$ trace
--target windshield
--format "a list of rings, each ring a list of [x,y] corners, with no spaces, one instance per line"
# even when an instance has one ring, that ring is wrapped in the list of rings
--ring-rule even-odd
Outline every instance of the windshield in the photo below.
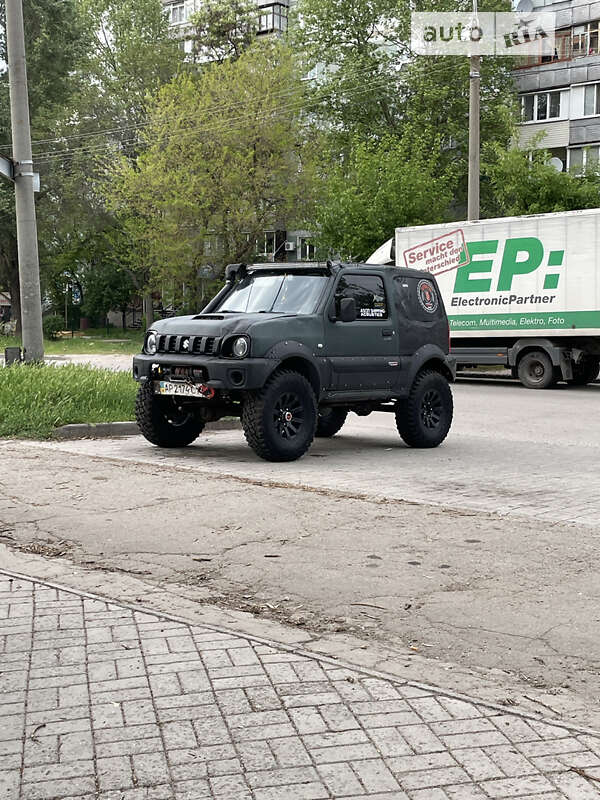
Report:
[[[327,275],[272,273],[252,273],[243,279],[224,300],[216,310],[223,312],[257,313],[262,312],[297,314],[307,314],[314,313],[318,301],[328,281]]]

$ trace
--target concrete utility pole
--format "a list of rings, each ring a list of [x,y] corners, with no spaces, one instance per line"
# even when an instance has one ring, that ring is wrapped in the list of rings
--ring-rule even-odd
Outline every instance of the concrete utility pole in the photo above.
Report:
[[[468,183],[468,220],[473,221],[479,220],[480,210],[480,61],[480,56],[470,56],[470,85],[469,108],[469,160]],[[476,21],[478,12],[477,0],[473,0],[473,13]]]
[[[6,24],[13,151],[18,253],[22,316],[22,334],[25,362],[43,361],[44,355],[38,245],[34,189],[34,179],[30,125],[22,0],[6,0]]]

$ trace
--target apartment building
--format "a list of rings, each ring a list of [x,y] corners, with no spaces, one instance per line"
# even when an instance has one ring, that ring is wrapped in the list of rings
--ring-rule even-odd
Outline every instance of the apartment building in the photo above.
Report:
[[[546,3],[535,0],[535,11],[548,11],[556,14],[556,35],[554,55],[527,56],[521,60],[514,71],[521,107],[521,144],[525,146],[534,142],[536,135],[544,134],[538,146],[550,150],[557,168],[577,171],[593,161],[598,161],[600,153],[600,3],[581,0],[562,0]]]
[[[257,35],[281,34],[287,31],[290,5],[293,5],[293,0],[256,0],[258,8],[258,26]],[[182,41],[187,52],[191,52],[191,43],[184,40],[183,35],[187,23],[190,17],[202,4],[202,0],[162,0],[164,6],[168,13],[171,26],[176,30],[180,30],[182,34]]]

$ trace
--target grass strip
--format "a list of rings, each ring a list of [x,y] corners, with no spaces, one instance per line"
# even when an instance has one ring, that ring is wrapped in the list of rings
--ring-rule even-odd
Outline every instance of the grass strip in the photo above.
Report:
[[[46,439],[50,437],[55,428],[72,423],[93,423],[127,421],[134,420],[134,406],[137,386],[129,373],[118,372],[79,365],[57,366],[16,364],[9,367],[0,367],[0,437]]]

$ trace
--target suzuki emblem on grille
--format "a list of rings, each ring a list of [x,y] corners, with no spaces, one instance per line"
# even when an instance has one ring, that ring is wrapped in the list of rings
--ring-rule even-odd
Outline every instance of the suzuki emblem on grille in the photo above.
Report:
[[[182,342],[182,349],[187,351],[188,349],[189,351],[189,347],[190,341],[189,343],[189,338],[185,338]]]

